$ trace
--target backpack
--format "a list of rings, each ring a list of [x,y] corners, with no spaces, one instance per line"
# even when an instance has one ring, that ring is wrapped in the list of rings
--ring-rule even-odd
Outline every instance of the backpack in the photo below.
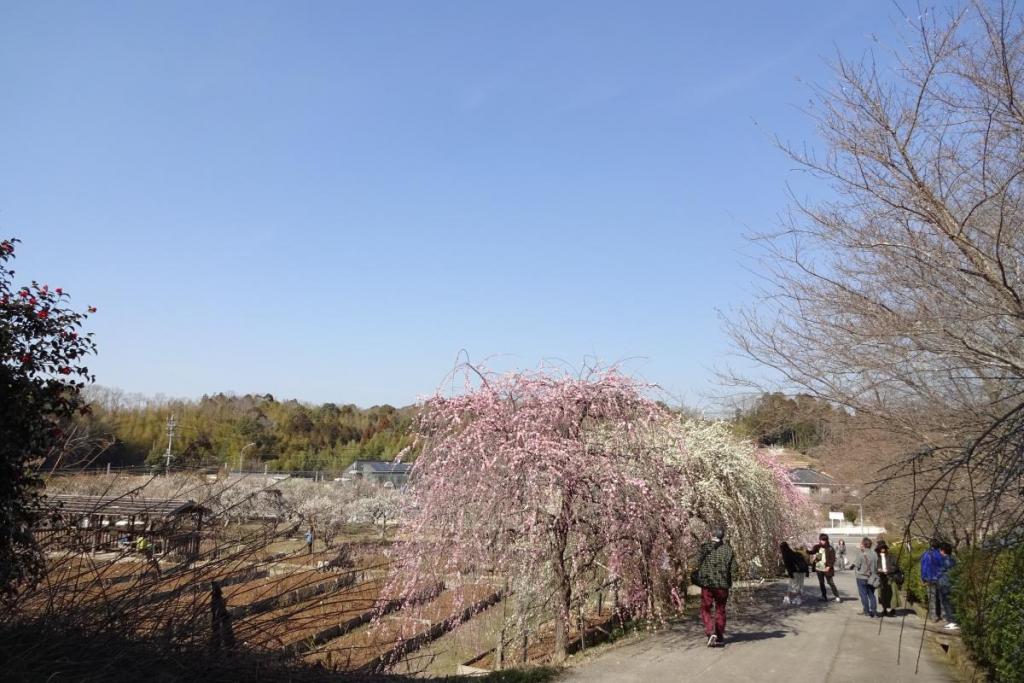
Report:
[[[905,580],[905,576],[903,570],[897,566],[891,577],[892,582],[898,587],[902,587]]]
[[[697,562],[695,569],[690,574],[690,582],[694,585],[701,587],[703,587],[702,582],[701,584],[702,579],[700,575],[700,570],[703,563],[714,546],[709,546],[704,549]]]

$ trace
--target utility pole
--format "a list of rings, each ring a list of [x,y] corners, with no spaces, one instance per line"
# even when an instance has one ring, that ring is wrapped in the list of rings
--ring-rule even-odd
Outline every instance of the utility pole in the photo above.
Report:
[[[244,462],[244,452],[249,448],[253,447],[257,445],[254,441],[242,447],[239,454],[238,472],[241,474],[243,470]]]
[[[172,449],[174,435],[174,431],[177,425],[173,413],[169,418],[167,423],[168,443],[167,449],[164,455],[165,459],[165,476],[169,474],[169,470],[170,462],[173,458]]]

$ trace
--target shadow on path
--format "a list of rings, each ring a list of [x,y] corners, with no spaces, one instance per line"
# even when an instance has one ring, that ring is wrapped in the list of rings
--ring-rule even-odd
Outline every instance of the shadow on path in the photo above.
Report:
[[[734,633],[727,638],[723,646],[727,647],[732,644],[737,643],[785,637],[788,633],[787,631],[776,630],[774,631],[767,631],[745,632]]]
[[[779,580],[733,591],[728,602],[724,647],[709,648],[699,616],[699,598],[688,597],[686,615],[671,623],[665,630],[609,646],[579,660],[560,680],[593,683],[703,683],[709,680],[747,680],[770,681],[814,680],[830,683],[874,683],[876,675],[862,665],[866,661],[886,663],[886,683],[947,683],[954,680],[946,664],[925,651],[918,667],[918,651],[923,624],[913,613],[901,608],[897,617],[872,619],[859,615],[860,603],[853,591],[853,572],[843,572],[835,578],[842,597],[841,603],[819,600],[817,581],[806,584],[802,605],[782,605],[787,582]]]
[[[728,602],[725,647],[735,644],[772,639],[778,639],[800,634],[807,615],[842,608],[839,603],[819,601],[817,597],[809,598],[805,596],[803,604],[798,606],[782,606],[782,598],[786,592],[785,583],[766,583],[762,585],[732,591]],[[660,642],[673,649],[686,650],[697,648],[706,648],[706,637],[699,614],[699,598],[691,597],[687,605],[686,615],[673,621],[668,629],[660,637]]]

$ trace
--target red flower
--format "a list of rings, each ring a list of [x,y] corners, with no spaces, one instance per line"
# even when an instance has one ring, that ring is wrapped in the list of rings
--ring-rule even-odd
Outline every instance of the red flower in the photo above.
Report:
[[[31,362],[32,358],[30,354],[23,354],[20,358],[22,364],[27,364]]]
[[[59,372],[60,374],[67,375],[71,374],[72,370],[70,367],[60,367]]]
[[[55,291],[58,296],[63,295],[63,291],[61,287],[57,287],[55,290]]]
[[[37,314],[40,319],[44,319],[48,318],[49,313],[49,309],[41,309]]]
[[[89,313],[93,313],[97,312],[97,308],[93,306],[89,306],[87,310],[88,310]]]

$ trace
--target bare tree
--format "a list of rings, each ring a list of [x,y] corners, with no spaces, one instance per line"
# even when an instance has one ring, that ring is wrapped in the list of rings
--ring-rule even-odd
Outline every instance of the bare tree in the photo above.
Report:
[[[915,481],[913,512],[928,511],[940,526],[944,515],[959,514],[974,538],[1019,526],[1024,475],[1024,280],[1024,24],[1012,5],[976,3],[942,19],[929,10],[907,22],[914,29],[910,46],[897,52],[893,68],[882,68],[873,58],[855,62],[840,57],[835,65],[836,85],[816,90],[811,113],[826,148],[822,154],[780,141],[781,148],[805,171],[828,185],[830,199],[808,202],[795,198],[780,230],[756,237],[765,246],[763,295],[726,324],[741,353],[777,371],[784,386],[806,392],[880,421],[888,430],[921,446],[903,461],[901,473]]]

